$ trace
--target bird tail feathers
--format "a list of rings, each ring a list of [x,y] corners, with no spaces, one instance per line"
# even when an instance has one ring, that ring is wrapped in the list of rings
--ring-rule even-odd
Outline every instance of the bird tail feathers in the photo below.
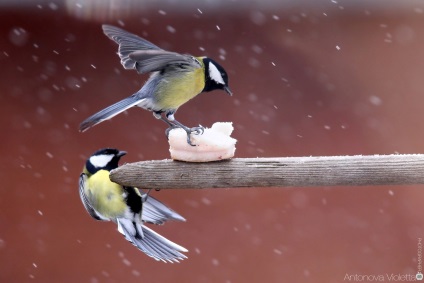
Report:
[[[82,122],[79,127],[79,132],[83,132],[96,125],[115,116],[132,107],[142,102],[143,99],[138,99],[133,95],[126,98],[102,110],[91,116]]]

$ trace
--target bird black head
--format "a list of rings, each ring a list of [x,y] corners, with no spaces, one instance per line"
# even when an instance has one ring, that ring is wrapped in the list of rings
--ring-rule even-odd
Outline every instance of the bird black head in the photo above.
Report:
[[[228,83],[228,76],[224,68],[216,62],[208,57],[204,57],[203,62],[205,66],[205,86],[203,92],[211,91],[216,89],[220,89],[225,90],[231,97],[232,93],[229,88]]]
[[[127,153],[124,151],[120,151],[117,149],[109,148],[105,148],[97,151],[86,161],[86,168],[89,174],[93,174],[100,170],[105,170],[110,171],[118,167],[118,164],[121,157]]]

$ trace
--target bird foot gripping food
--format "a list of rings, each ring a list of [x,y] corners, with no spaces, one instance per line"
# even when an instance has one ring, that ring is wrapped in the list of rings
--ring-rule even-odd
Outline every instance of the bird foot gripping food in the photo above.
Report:
[[[176,125],[171,125],[170,127],[166,129],[165,134],[169,140],[169,134],[173,129],[177,129],[179,128],[183,129],[186,133],[187,137],[187,143],[192,146],[196,146],[196,144],[192,143],[191,138],[192,135],[202,135],[204,132],[205,128],[202,126],[195,127],[191,128],[185,126],[179,123]]]
[[[192,142],[196,146],[192,146],[187,143],[187,134],[182,128],[177,128],[170,130],[168,138],[170,149],[171,159],[189,162],[208,162],[233,158],[235,151],[235,145],[237,140],[230,136],[234,128],[233,127],[231,122],[218,122],[213,124],[211,128],[205,128],[202,135],[192,133],[190,137]]]

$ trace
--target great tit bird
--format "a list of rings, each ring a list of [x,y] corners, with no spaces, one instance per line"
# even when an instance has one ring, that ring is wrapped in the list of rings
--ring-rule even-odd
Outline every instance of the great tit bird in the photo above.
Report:
[[[109,176],[110,171],[118,167],[118,163],[120,159],[126,152],[110,148],[106,148],[97,151],[87,160],[79,180],[79,193],[83,204],[90,216],[97,220],[104,221],[112,221],[118,224],[118,231],[124,235],[126,239],[139,249],[152,258],[166,262],[176,262],[188,258],[181,252],[188,252],[185,248],[167,239],[145,226],[144,223],[162,224],[169,220],[186,221],[183,217],[146,193],[141,193],[137,188],[131,187],[126,187],[110,181]]]
[[[117,27],[106,25],[101,26],[105,34],[119,45],[118,54],[125,69],[135,69],[140,74],[152,72],[151,76],[139,91],[128,97],[106,108],[91,116],[81,123],[79,129],[82,132],[97,124],[109,119],[134,106],[140,107],[153,112],[154,117],[162,120],[170,126],[167,132],[173,128],[183,128],[187,133],[187,142],[192,145],[190,138],[190,133],[199,134],[203,133],[203,126],[189,128],[177,121],[174,116],[179,107],[201,93],[219,89],[223,90],[232,95],[228,85],[228,76],[223,67],[213,60],[207,57],[199,57],[167,51],[160,48],[148,41]]]

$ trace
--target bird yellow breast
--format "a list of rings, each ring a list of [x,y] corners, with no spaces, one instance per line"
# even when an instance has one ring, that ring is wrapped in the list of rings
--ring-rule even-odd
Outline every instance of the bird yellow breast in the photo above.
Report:
[[[163,109],[176,109],[196,96],[204,89],[205,83],[205,77],[203,68],[199,68],[194,70],[190,72],[182,72],[171,77],[165,78],[160,87],[157,98],[158,102]]]
[[[109,171],[105,170],[100,170],[88,178],[88,185],[86,186],[85,193],[93,207],[97,211],[104,216],[110,218],[115,218],[123,216],[125,212],[126,208],[126,204],[124,198],[124,192],[123,188],[119,185],[110,181],[109,176]]]

